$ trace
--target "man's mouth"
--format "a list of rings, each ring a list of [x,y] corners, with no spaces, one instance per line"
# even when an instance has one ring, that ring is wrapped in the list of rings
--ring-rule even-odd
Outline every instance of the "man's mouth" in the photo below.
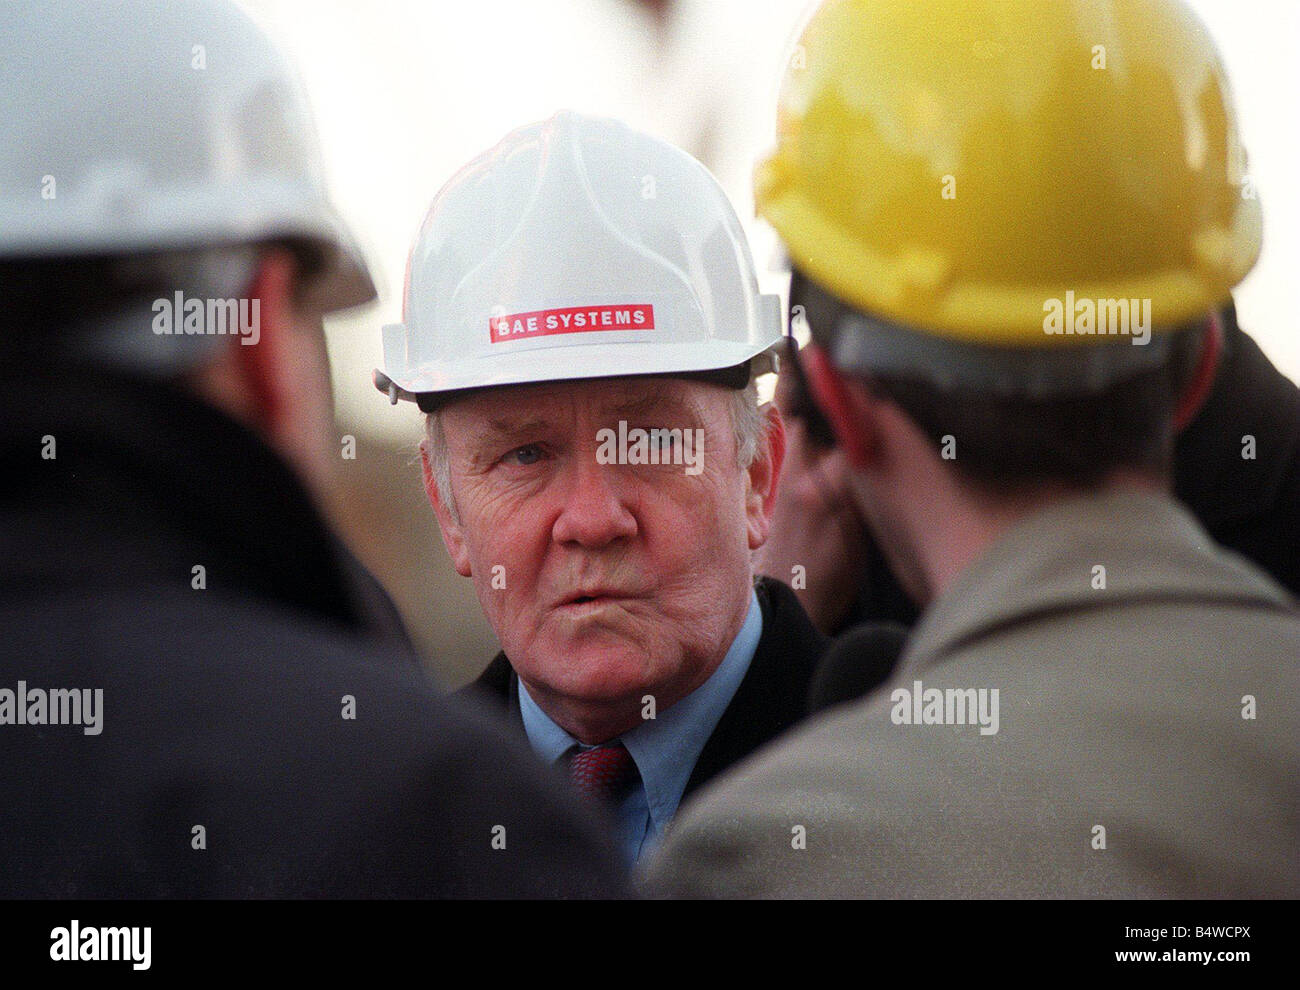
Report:
[[[594,589],[586,589],[572,594],[561,601],[558,607],[565,608],[579,606],[590,606],[613,603],[633,597],[615,589],[596,588]]]

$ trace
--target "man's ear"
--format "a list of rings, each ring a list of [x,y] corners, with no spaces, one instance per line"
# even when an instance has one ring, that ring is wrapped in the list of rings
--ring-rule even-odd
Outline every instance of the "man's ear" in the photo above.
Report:
[[[292,390],[297,385],[294,348],[304,346],[294,338],[296,312],[293,291],[297,264],[291,252],[283,248],[267,248],[260,256],[256,274],[247,292],[250,302],[256,300],[259,330],[256,343],[246,344],[243,337],[233,344],[234,360],[243,385],[241,398],[245,413],[264,434],[274,437],[284,432],[286,417],[290,412],[293,399]]]
[[[1214,381],[1220,365],[1225,335],[1222,322],[1218,313],[1211,313],[1208,318],[1195,369],[1179,397],[1172,421],[1175,435],[1181,433],[1194,420],[1213,390]]]
[[[776,501],[777,489],[786,449],[786,437],[783,418],[774,403],[769,403],[763,409],[764,422],[753,459],[748,469],[749,489],[746,502],[748,541],[751,550],[758,549],[767,541]]]
[[[435,513],[446,547],[458,574],[465,577],[472,577],[472,570],[464,531],[459,523],[455,522],[449,509],[443,502],[434,477],[426,437],[420,443],[423,482],[426,494]]]
[[[873,433],[867,421],[868,402],[860,386],[845,379],[833,365],[822,348],[814,344],[810,344],[799,351],[799,359],[814,398],[831,426],[837,442],[852,467],[861,469],[868,466],[872,459],[875,445]]]

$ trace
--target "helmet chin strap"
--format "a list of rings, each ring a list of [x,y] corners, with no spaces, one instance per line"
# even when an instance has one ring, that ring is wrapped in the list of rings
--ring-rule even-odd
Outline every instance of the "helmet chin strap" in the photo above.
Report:
[[[1219,365],[1224,343],[1224,330],[1218,311],[1209,314],[1207,329],[1193,376],[1183,391],[1173,416],[1174,433],[1181,433],[1196,416],[1210,393]]]

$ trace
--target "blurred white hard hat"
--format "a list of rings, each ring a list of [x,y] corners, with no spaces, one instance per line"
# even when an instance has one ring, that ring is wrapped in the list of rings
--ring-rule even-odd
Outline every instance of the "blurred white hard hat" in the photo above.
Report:
[[[326,266],[316,290],[326,311],[367,303],[376,296],[373,280],[351,237],[328,202],[315,125],[296,74],[266,34],[232,0],[10,0],[0,5],[0,258],[53,258],[182,250],[280,239],[305,241],[324,251]]]
[[[417,238],[408,263],[403,323],[383,328],[384,367],[374,382],[393,399],[415,399],[427,409],[462,389],[606,376],[716,373],[718,380],[740,385],[775,364],[771,349],[781,341],[782,321],[778,296],[761,294],[744,232],[722,188],[703,165],[678,148],[617,121],[562,112],[547,121],[520,128],[460,170],[437,194]]]

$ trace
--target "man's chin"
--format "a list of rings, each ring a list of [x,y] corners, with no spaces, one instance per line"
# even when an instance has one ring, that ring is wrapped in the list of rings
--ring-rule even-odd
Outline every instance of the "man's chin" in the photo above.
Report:
[[[604,635],[560,636],[537,650],[530,667],[541,677],[532,678],[545,684],[549,691],[574,700],[613,703],[624,700],[639,702],[644,695],[651,692],[655,670],[644,644],[606,631]]]

